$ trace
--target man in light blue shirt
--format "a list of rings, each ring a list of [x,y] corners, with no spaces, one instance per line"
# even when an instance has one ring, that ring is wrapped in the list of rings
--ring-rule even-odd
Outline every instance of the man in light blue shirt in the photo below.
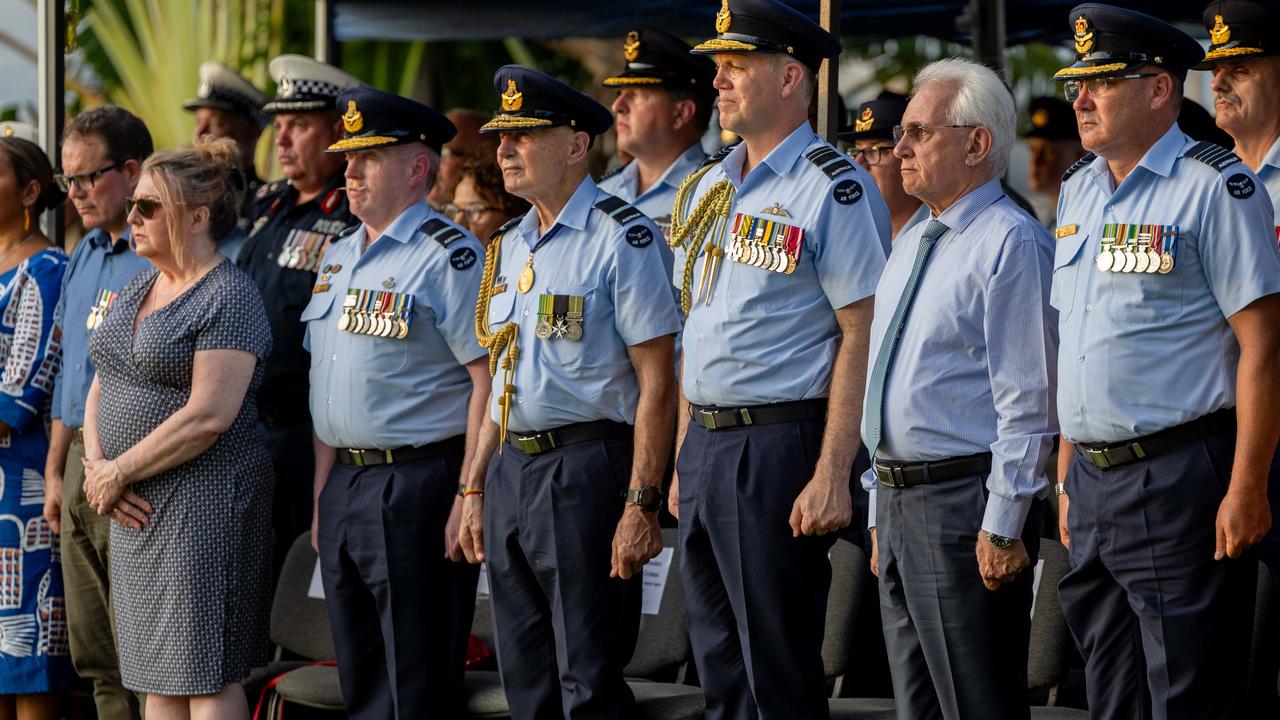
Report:
[[[599,180],[600,188],[632,204],[654,221],[666,236],[669,232],[672,208],[676,192],[683,180],[700,166],[706,156],[700,140],[708,127],[715,93],[712,83],[715,73],[714,65],[706,57],[690,54],[688,45],[678,38],[654,27],[639,26],[629,32],[623,45],[624,71],[603,81],[603,86],[618,89],[618,95],[611,107],[615,117],[618,152],[633,159]]]
[[[61,557],[66,593],[67,626],[73,664],[78,674],[92,682],[98,716],[124,719],[140,717],[139,699],[121,684],[110,592],[109,555],[110,518],[101,515],[87,502],[83,490],[83,434],[85,403],[95,373],[88,351],[89,339],[111,306],[116,294],[142,270],[152,266],[130,250],[125,202],[137,184],[142,163],[153,150],[151,137],[143,121],[117,106],[106,106],[90,110],[72,119],[65,130],[58,181],[89,231],[72,252],[63,279],[63,290],[55,317],[61,330],[62,360],[51,403],[50,445],[45,468],[45,515],[54,531],[61,533]]]
[[[1088,3],[1070,11],[1078,61],[1057,73],[1076,112],[1086,156],[1069,171],[1061,189],[1051,302],[1060,315],[1058,414],[1063,437],[1060,511],[1065,513],[1072,569],[1059,585],[1064,614],[1084,657],[1090,710],[1098,717],[1231,718],[1239,715],[1251,644],[1256,556],[1250,549],[1268,529],[1266,478],[1280,432],[1276,359],[1280,351],[1280,259],[1275,240],[1273,210],[1256,176],[1231,151],[1186,137],[1176,123],[1186,71],[1205,57],[1198,42],[1158,19],[1117,7]]]
[[[1054,443],[1053,386],[1056,355],[1056,317],[1048,305],[1053,249],[1047,231],[1003,193],[1000,184],[1015,137],[1016,113],[1012,96],[992,70],[967,60],[946,59],[927,66],[915,78],[913,96],[895,132],[905,190],[929,206],[932,218],[901,233],[877,288],[863,424],[864,443],[876,453],[862,483],[871,496],[872,564],[880,579],[880,605],[899,718],[1027,718],[1026,670],[1033,585],[1032,559],[1038,550],[1040,513],[1030,513],[1034,501],[1048,492],[1042,470]]]
[[[1250,0],[1215,0],[1204,9],[1203,22],[1211,37],[1211,44],[1203,62],[1193,69],[1211,71],[1216,124],[1233,138],[1235,154],[1258,176],[1270,198],[1273,209],[1280,213],[1280,93],[1275,92],[1280,83],[1280,15],[1275,8]],[[1262,682],[1250,685],[1248,711],[1260,716],[1273,712],[1278,702],[1276,684],[1268,681],[1266,670],[1280,668],[1280,617],[1263,618],[1255,632],[1255,655],[1251,663],[1256,669],[1251,678],[1263,678]],[[1280,456],[1280,451],[1273,457],[1268,486],[1272,525],[1259,547],[1259,559],[1268,566],[1273,577],[1280,577],[1280,474]],[[1280,215],[1274,222],[1280,242]]]
[[[634,649],[639,623],[642,566],[663,547],[656,516],[674,412],[673,336],[679,325],[659,247],[663,238],[652,222],[633,206],[599,189],[587,175],[586,154],[591,143],[613,123],[607,110],[591,98],[546,75],[522,66],[505,66],[493,78],[503,108],[481,131],[500,133],[498,157],[507,191],[531,202],[532,209],[495,231],[487,257],[475,327],[482,344],[489,349],[494,398],[466,488],[460,537],[468,560],[486,562],[502,684],[513,719],[631,717],[635,701],[622,672]]]
[[[457,717],[465,715],[464,662],[474,605],[478,569],[457,562],[456,523],[461,504],[457,490],[467,470],[489,393],[484,361],[472,329],[484,249],[474,238],[433,211],[424,200],[438,171],[441,145],[454,136],[454,126],[436,110],[388,93],[356,86],[337,97],[345,135],[327,151],[347,154],[346,186],[350,207],[362,225],[332,243],[325,254],[310,302],[301,314],[311,355],[310,408],[316,435],[316,539],[346,711],[354,719]]]
[[[673,280],[688,314],[682,342],[682,403],[677,418],[677,473],[669,504],[680,520],[681,564],[693,651],[711,719],[768,717],[825,718],[828,713],[820,653],[830,579],[829,548],[851,517],[850,474],[855,455],[873,291],[891,242],[889,213],[870,176],[810,130],[808,111],[818,67],[840,55],[841,43],[806,16],[775,0],[726,0],[716,18],[717,36],[694,49],[714,56],[721,124],[744,141],[715,157],[689,180],[674,209],[672,236],[676,262]]]

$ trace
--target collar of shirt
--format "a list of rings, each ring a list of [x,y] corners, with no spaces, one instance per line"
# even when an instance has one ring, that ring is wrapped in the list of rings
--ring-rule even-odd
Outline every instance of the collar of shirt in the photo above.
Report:
[[[754,174],[766,166],[780,177],[787,177],[802,159],[804,150],[810,145],[815,136],[806,120],[794,130],[765,157],[750,173]],[[721,164],[723,174],[736,188],[741,188],[747,178],[742,178],[742,168],[746,159],[747,147],[746,142],[742,142],[729,153]]]
[[[82,241],[88,241],[92,247],[96,249],[104,247],[108,247],[108,253],[120,252],[128,247],[131,234],[131,226],[127,225],[119,238],[112,242],[108,233],[104,230],[100,228],[92,230]]]
[[[421,199],[408,207],[385,229],[378,239],[388,238],[404,244],[412,238],[422,224],[434,211],[430,208],[425,199]],[[362,246],[367,236],[366,226],[362,222],[358,229],[351,238],[357,242],[357,247]]]
[[[1134,169],[1125,179],[1126,180],[1137,175],[1140,169],[1164,177],[1169,177],[1177,160],[1182,154],[1187,142],[1187,138],[1175,122],[1146,152]],[[1110,171],[1105,159],[1100,157],[1088,169],[1095,181],[1109,196],[1116,188],[1111,187]]]
[[[1263,159],[1259,171],[1264,167],[1269,166],[1276,169],[1280,169],[1280,138],[1277,138]]]
[[[642,194],[634,195],[633,202],[637,202],[654,193],[662,190],[665,185],[677,190],[684,179],[700,165],[706,156],[700,142],[692,145],[673,161],[659,178]],[[624,181],[623,186],[632,190],[638,188],[638,162],[632,161],[621,172]]]
[[[995,178],[981,185],[962,196],[943,212],[937,219],[947,226],[948,230],[957,233],[963,233],[981,212],[1004,195],[999,179]]]
[[[581,230],[586,228],[591,210],[596,200],[598,189],[594,181],[587,175],[579,185],[560,212],[548,232],[556,232],[557,226],[563,226],[576,230]],[[539,232],[540,220],[535,207],[531,208],[517,227],[518,235],[530,248],[534,248],[542,236]]]

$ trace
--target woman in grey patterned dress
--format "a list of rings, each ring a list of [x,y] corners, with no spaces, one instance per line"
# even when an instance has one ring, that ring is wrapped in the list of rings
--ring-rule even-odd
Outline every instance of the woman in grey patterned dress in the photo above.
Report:
[[[147,693],[147,718],[248,718],[248,709],[240,684],[254,664],[264,659],[269,591],[270,511],[273,479],[269,457],[256,428],[256,391],[261,379],[261,362],[270,349],[270,335],[257,286],[217,252],[215,241],[234,228],[238,201],[230,185],[235,149],[230,141],[210,141],[193,149],[159,153],[146,160],[127,215],[139,253],[158,269],[141,273],[122,290],[89,344],[97,372],[86,407],[86,498],[100,513],[112,516],[110,570],[123,682],[128,689]]]

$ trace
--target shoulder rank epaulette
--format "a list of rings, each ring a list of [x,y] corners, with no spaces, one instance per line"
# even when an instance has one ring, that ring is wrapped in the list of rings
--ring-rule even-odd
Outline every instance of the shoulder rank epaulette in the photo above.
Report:
[[[805,153],[805,157],[831,179],[835,178],[854,167],[853,163],[846,157],[836,150],[828,146],[821,145]]]
[[[256,197],[260,199],[264,198],[268,195],[276,191],[284,184],[283,181],[275,181],[271,182],[265,182],[256,190]]]
[[[1201,141],[1192,146],[1185,156],[1199,161],[1213,168],[1221,173],[1228,167],[1242,160],[1231,150],[1222,147],[1212,142],[1206,141]]]
[[[619,174],[626,168],[628,164],[623,164],[603,174],[596,182],[598,183],[603,182]]]
[[[1091,163],[1097,158],[1096,154],[1089,152],[1078,160],[1066,170],[1061,179],[1063,183],[1075,173]]]
[[[596,203],[594,207],[606,213],[612,219],[620,225],[624,225],[642,216],[642,212],[623,200],[615,196],[609,195]]]
[[[452,243],[466,236],[462,231],[439,218],[431,218],[423,223],[419,229],[430,238],[436,240],[443,247],[447,248]]]
[[[356,224],[349,226],[340,232],[335,239],[335,241],[339,241],[349,236],[362,226],[361,222]]]
[[[491,233],[489,237],[490,240],[494,240],[499,238],[522,221],[525,216],[524,214],[519,214],[505,222]]]
[[[699,168],[700,169],[722,162],[740,143],[742,141],[737,141],[721,148],[721,149],[710,155],[703,161]]]

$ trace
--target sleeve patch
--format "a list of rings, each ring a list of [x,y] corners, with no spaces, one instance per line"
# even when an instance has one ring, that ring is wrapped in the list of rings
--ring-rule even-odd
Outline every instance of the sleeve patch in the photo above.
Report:
[[[844,205],[851,205],[856,203],[863,197],[863,190],[861,184],[852,179],[847,179],[840,182],[835,185],[832,192],[833,198],[837,203]]]
[[[471,247],[461,247],[451,253],[450,258],[450,265],[457,270],[466,270],[473,266],[476,262],[478,257],[476,252]]]
[[[653,238],[653,234],[650,228],[645,225],[637,225],[628,229],[625,234],[627,242],[632,246],[638,248],[644,248],[651,244]]]
[[[1246,199],[1252,196],[1256,189],[1253,179],[1244,173],[1236,173],[1226,180],[1226,185],[1228,193],[1234,198],[1239,199]]]
[[[822,145],[814,148],[806,153],[805,157],[814,165],[831,179],[833,179],[854,168],[853,163],[845,156],[829,146]]]

